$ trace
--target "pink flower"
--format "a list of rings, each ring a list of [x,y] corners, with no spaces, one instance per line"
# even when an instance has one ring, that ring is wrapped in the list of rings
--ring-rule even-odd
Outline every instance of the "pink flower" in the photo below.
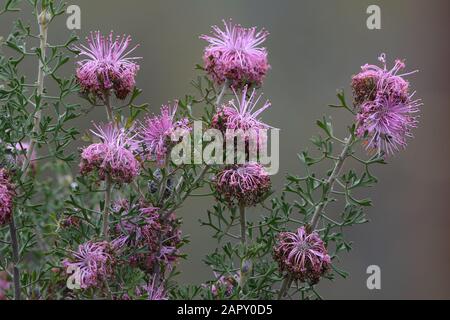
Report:
[[[403,77],[414,73],[418,71],[402,74],[398,74],[400,70],[405,69],[404,61],[396,60],[393,68],[389,70],[387,68],[385,54],[381,54],[379,60],[383,65],[383,67],[367,64],[361,67],[362,71],[352,78],[352,87],[356,105],[359,105],[367,101],[373,101],[379,93],[384,93],[382,94],[393,96],[400,100],[407,100],[409,97],[409,83]]]
[[[152,271],[156,263],[160,263],[170,270],[178,258],[178,246],[181,241],[181,233],[177,226],[177,221],[174,214],[169,215],[163,222],[159,212],[159,208],[151,207],[144,207],[139,209],[139,214],[133,216],[128,212],[123,212],[121,220],[115,227],[115,231],[122,246],[131,249],[131,254],[130,263],[144,270]]]
[[[76,72],[77,79],[84,90],[92,93],[104,98],[105,91],[113,90],[117,98],[124,100],[133,89],[135,85],[135,79],[139,66],[133,61],[140,58],[128,56],[137,48],[137,46],[127,51],[131,41],[131,36],[118,36],[114,39],[112,31],[108,37],[105,37],[98,31],[92,33],[88,39],[88,46],[80,45],[82,46],[74,48],[79,51],[81,56],[85,56],[86,58],[78,62],[79,67]]]
[[[266,40],[268,33],[264,30],[257,32],[255,27],[247,29],[239,25],[234,25],[231,21],[227,24],[224,20],[225,30],[223,31],[217,26],[212,27],[213,31],[211,36],[203,35],[200,38],[210,43],[205,49],[203,58],[205,69],[217,84],[223,84],[226,80],[230,81],[231,87],[238,89],[242,88],[248,85],[260,86],[267,72],[270,67],[268,63],[267,52],[265,48],[259,46]]]
[[[389,155],[407,146],[407,138],[413,138],[411,130],[417,126],[418,121],[415,115],[419,111],[420,101],[402,102],[397,100],[392,96],[387,97],[380,95],[373,101],[368,101],[361,105],[360,109],[357,115],[357,134],[360,138],[364,138],[367,150],[374,151],[380,155],[383,151]]]
[[[250,96],[247,95],[247,87],[244,87],[241,98],[235,92],[236,100],[232,100],[220,107],[217,112],[213,117],[211,121],[211,127],[220,131],[224,134],[225,138],[224,145],[224,150],[228,150],[228,144],[234,143],[234,148],[236,158],[244,156],[247,161],[257,161],[258,151],[262,150],[267,144],[267,132],[263,132],[271,127],[260,120],[260,115],[272,105],[267,100],[260,108],[258,105],[262,95],[257,97],[254,88]],[[244,143],[242,151],[239,148],[239,140]],[[243,153],[242,156],[239,152]]]
[[[352,85],[357,106],[357,128],[356,132],[357,136],[364,139],[364,142],[368,150],[373,151],[379,154],[383,153],[392,154],[396,151],[406,147],[406,142],[408,137],[412,137],[411,130],[416,127],[418,122],[416,114],[419,112],[419,107],[423,105],[420,100],[413,99],[414,93],[409,93],[409,83],[402,77],[416,72],[398,75],[399,71],[406,66],[402,61],[397,60],[394,66],[391,70],[387,70],[384,53],[379,59],[383,64],[383,68],[372,65],[366,65],[362,67],[363,71],[359,74],[353,77],[353,81]]]
[[[253,162],[243,165],[232,165],[227,167],[216,176],[215,187],[219,197],[222,197],[224,201],[231,205],[241,204],[247,206],[253,206],[261,202],[271,189],[271,184],[270,177],[262,165]]]
[[[219,276],[219,275],[215,273],[216,278],[217,276],[217,281],[211,285],[211,292],[214,298],[219,298],[222,296],[226,298],[228,298],[232,296],[234,291],[238,286],[239,281],[239,277],[238,275],[230,276],[232,275],[226,276]]]
[[[308,233],[303,226],[295,233],[291,232],[283,232],[279,234],[277,243],[274,248],[274,259],[278,262],[281,272],[286,271],[297,280],[314,284],[318,283],[321,277],[329,270],[331,263],[330,257],[321,238],[316,232]]]
[[[13,212],[13,204],[14,188],[10,181],[8,172],[2,168],[0,170],[0,226],[2,226],[9,223]]]
[[[110,244],[106,242],[100,242],[94,243],[89,241],[89,242],[80,245],[77,251],[73,251],[71,257],[63,261],[63,266],[66,268],[67,272],[73,274],[78,284],[80,285],[81,289],[86,289],[93,286],[97,286],[99,282],[104,280],[112,274],[112,267],[114,263],[114,259],[112,255]]]
[[[133,153],[137,148],[137,144],[133,137],[130,137],[128,132],[123,129],[116,128],[112,123],[104,126],[95,126],[97,130],[91,132],[100,139],[101,143],[92,144],[83,150],[81,156],[80,170],[81,174],[88,174],[94,171],[98,173],[100,179],[105,180],[108,174],[114,182],[121,183],[129,183],[139,174],[140,166]]]
[[[247,131],[271,128],[267,124],[263,123],[259,118],[262,113],[272,105],[267,100],[262,107],[258,109],[257,105],[262,96],[261,94],[257,99],[253,89],[251,96],[247,98],[247,87],[244,87],[241,98],[235,93],[237,103],[233,100],[221,107],[213,118],[212,121],[212,127],[223,132],[227,130],[240,130]]]
[[[144,225],[152,224],[156,220],[159,218],[159,208],[154,207],[150,207],[140,208],[138,215],[132,216],[129,211],[131,209],[128,203],[128,209],[125,203],[121,210],[122,212],[122,218],[120,222],[116,225],[116,232],[125,236],[129,239],[133,246],[137,246],[138,243],[144,240],[145,236],[143,230]]]
[[[168,300],[168,297],[165,289],[162,283],[158,285],[156,278],[152,278],[154,279],[146,285],[136,289],[136,294],[139,296],[146,295],[147,300]]]
[[[145,151],[148,155],[148,159],[155,161],[161,166],[163,166],[174,143],[172,140],[173,135],[178,129],[182,135],[190,131],[188,118],[184,118],[179,121],[175,121],[175,115],[178,107],[178,103],[175,103],[173,107],[170,105],[164,105],[161,109],[161,115],[157,116],[149,117],[146,119],[141,127],[140,137],[144,146]]]

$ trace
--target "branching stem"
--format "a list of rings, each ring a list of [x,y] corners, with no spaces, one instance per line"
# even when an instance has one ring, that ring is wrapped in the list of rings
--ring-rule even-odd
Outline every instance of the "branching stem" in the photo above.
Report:
[[[44,90],[45,70],[46,53],[48,33],[48,25],[50,21],[49,14],[45,8],[40,14],[37,14],[37,19],[39,27],[40,53],[38,67],[37,89],[36,93],[37,97],[42,97]],[[13,257],[13,272],[14,294],[15,300],[21,300],[21,295],[20,272],[18,265],[20,260],[19,251],[19,246],[14,216],[12,215],[10,225],[11,242]],[[22,182],[26,178],[31,159],[36,145],[36,139],[32,138],[21,169],[21,178]],[[42,110],[39,109],[35,111],[32,133],[38,135],[40,124],[42,116]]]
[[[313,216],[310,224],[311,230],[316,230],[317,226],[323,211],[328,203],[328,199],[333,189],[334,184],[338,178],[341,172],[343,166],[345,162],[348,157],[348,152],[353,143],[353,136],[349,136],[345,141],[344,147],[338,159],[335,163],[335,166],[330,176],[326,182],[326,190],[324,194],[321,202],[317,205]]]
[[[37,96],[42,97],[44,92],[45,68],[46,53],[48,33],[48,27],[49,19],[47,11],[43,10],[37,17],[40,33],[39,37],[40,41],[40,54],[38,70],[37,89]],[[26,177],[27,172],[36,144],[36,139],[31,139],[29,147],[27,151],[25,159],[22,166],[22,180]],[[42,110],[37,110],[34,117],[33,130],[31,131],[35,134],[38,134],[40,124],[42,115]]]

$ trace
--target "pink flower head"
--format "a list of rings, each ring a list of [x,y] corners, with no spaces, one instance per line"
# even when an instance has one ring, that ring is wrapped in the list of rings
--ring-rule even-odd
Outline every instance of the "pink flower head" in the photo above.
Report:
[[[239,281],[239,277],[238,275],[230,276],[232,275],[226,276],[225,275],[219,276],[218,274],[214,274],[217,278],[216,282],[211,285],[211,292],[214,298],[218,299],[222,295],[226,298],[228,298],[232,296],[234,291],[238,286]]]
[[[149,117],[146,119],[141,127],[141,132],[140,137],[144,146],[144,148],[148,155],[149,160],[156,161],[158,165],[163,166],[171,149],[174,144],[172,140],[173,135],[178,129],[183,134],[190,131],[188,118],[184,118],[178,121],[175,119],[178,103],[175,103],[173,107],[170,105],[164,105],[161,109],[161,114],[158,116]]]
[[[367,101],[361,106],[357,116],[357,123],[358,127],[356,132],[359,137],[367,139],[364,142],[368,150],[374,151],[380,155],[383,151],[389,155],[407,146],[407,138],[412,136],[411,130],[416,127],[418,123],[416,113],[419,112],[419,107],[422,104],[418,100],[406,102],[397,101],[393,96],[386,97],[382,95],[377,97],[374,101]]]
[[[212,27],[213,31],[211,36],[203,35],[200,38],[207,41],[210,44],[205,48],[203,57],[205,69],[217,84],[223,84],[226,80],[230,81],[231,87],[238,89],[242,88],[248,85],[260,86],[269,68],[266,48],[258,47],[267,39],[268,33],[264,30],[256,32],[256,27],[247,29],[239,25],[234,25],[231,21],[227,23],[223,20],[225,27],[224,31],[217,26]]]
[[[114,259],[112,255],[110,244],[106,242],[99,242],[95,243],[90,241],[86,243],[78,246],[78,251],[73,251],[71,257],[63,261],[63,265],[66,269],[68,273],[73,274],[81,289],[86,289],[93,286],[97,286],[99,282],[105,280],[108,276],[112,274],[112,266],[114,263]]]
[[[14,188],[9,178],[8,172],[4,169],[0,169],[0,227],[10,222],[11,216],[13,212],[13,204]]]
[[[79,67],[77,69],[76,74],[78,81],[84,90],[95,94],[103,98],[106,91],[113,90],[117,98],[124,100],[133,89],[135,85],[135,79],[139,66],[133,61],[140,58],[128,56],[137,48],[137,46],[127,51],[131,41],[131,36],[118,36],[114,39],[112,31],[106,38],[98,31],[93,33],[87,38],[88,46],[82,45],[74,49],[80,51],[80,56],[85,56],[86,58],[78,62]]]
[[[397,60],[394,67],[390,70],[387,70],[384,53],[379,60],[384,64],[383,68],[371,65],[364,66],[362,72],[353,78],[353,89],[358,109],[357,118],[357,129],[356,133],[360,138],[364,138],[367,149],[379,153],[393,154],[394,152],[406,147],[406,142],[408,137],[412,137],[411,130],[416,127],[418,122],[416,114],[419,112],[419,108],[422,104],[419,100],[413,99],[414,93],[409,93],[409,83],[402,77],[416,72],[398,75],[399,71],[406,66],[402,61]]]
[[[381,54],[379,60],[383,66],[371,65],[367,64],[361,67],[362,71],[352,78],[352,87],[356,105],[359,105],[367,101],[373,101],[377,95],[383,93],[383,94],[393,96],[400,100],[407,100],[409,97],[409,82],[403,78],[418,71],[414,71],[409,73],[399,74],[400,70],[404,69],[405,65],[403,61],[397,59],[393,68],[389,70],[386,64],[386,58],[385,54]]]
[[[290,232],[283,232],[279,234],[277,243],[274,248],[274,259],[278,262],[281,272],[286,271],[292,275],[295,279],[312,284],[318,283],[320,279],[329,269],[331,264],[331,260],[328,254],[323,241],[316,232],[308,233],[304,227],[300,227],[296,233]]]
[[[132,246],[137,246],[140,242],[144,241],[145,236],[143,230],[143,226],[147,225],[152,223],[159,218],[159,208],[153,207],[145,207],[139,209],[139,215],[131,216],[129,211],[131,210],[128,203],[123,203],[122,209],[117,212],[122,212],[122,218],[120,222],[116,225],[116,232],[125,236],[130,242]]]
[[[181,241],[181,232],[177,227],[177,223],[174,214],[169,215],[166,220],[162,221],[158,208],[152,207],[144,207],[139,210],[139,214],[135,216],[130,216],[128,212],[124,212],[121,220],[116,226],[115,231],[123,245],[131,249],[131,253],[130,264],[151,272],[156,263],[162,263],[166,268],[171,269],[178,257],[178,245]]]
[[[268,100],[260,107],[257,107],[262,95],[257,97],[254,88],[250,96],[247,95],[247,87],[244,87],[241,98],[235,92],[236,100],[232,100],[220,107],[217,112],[213,117],[211,123],[211,127],[220,131],[225,135],[224,149],[228,150],[228,143],[233,142],[238,159],[241,152],[245,154],[245,159],[255,161],[258,159],[253,157],[258,155],[258,151],[267,146],[267,132],[263,132],[271,127],[260,120],[260,115],[272,105]],[[244,149],[239,151],[239,141],[245,142]],[[248,157],[252,155],[252,158]]]
[[[215,185],[218,196],[222,197],[228,204],[232,205],[241,204],[247,206],[253,206],[261,202],[270,190],[271,188],[271,184],[270,177],[262,165],[252,162],[242,165],[232,165],[227,167],[218,174],[216,178]]]
[[[101,126],[94,125],[98,131],[91,132],[100,139],[101,143],[92,144],[83,150],[81,156],[80,172],[83,174],[88,174],[94,171],[97,172],[101,180],[105,180],[108,174],[114,182],[121,183],[129,183],[139,174],[140,166],[133,153],[137,148],[137,144],[133,137],[130,137],[128,132],[123,129],[116,128],[112,123],[107,125]]]
[[[137,288],[136,293],[138,296],[145,295],[147,298],[147,300],[168,300],[168,297],[165,289],[163,284],[158,284],[155,277],[153,280],[146,285],[139,288]]]
[[[237,103],[233,100],[221,107],[213,118],[212,121],[212,127],[220,130],[224,132],[227,130],[240,130],[247,131],[252,130],[267,129],[271,127],[264,123],[258,118],[262,113],[272,105],[267,100],[261,108],[257,107],[258,103],[262,96],[261,94],[257,99],[253,89],[251,96],[247,98],[247,87],[244,87],[241,98],[235,93]]]

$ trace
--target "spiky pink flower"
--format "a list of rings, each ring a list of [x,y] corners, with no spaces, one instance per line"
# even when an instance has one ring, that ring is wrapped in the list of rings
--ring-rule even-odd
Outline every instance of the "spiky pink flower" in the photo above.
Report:
[[[158,282],[155,277],[154,279],[147,284],[147,285],[139,287],[136,290],[136,294],[139,296],[144,296],[149,300],[168,300],[167,292],[166,291],[163,284],[162,283],[158,284]]]
[[[124,246],[130,249],[130,262],[132,265],[148,271],[152,271],[156,263],[160,263],[170,270],[179,256],[178,246],[181,241],[181,233],[177,225],[177,221],[174,214],[169,215],[164,221],[160,215],[159,208],[151,207],[141,207],[137,215],[132,215],[128,212],[123,212],[121,220],[115,227],[116,234]]]
[[[98,31],[93,33],[87,38],[88,46],[83,45],[74,48],[80,52],[80,55],[87,57],[78,62],[79,67],[77,68],[76,75],[79,83],[86,92],[90,92],[103,98],[106,91],[113,90],[117,98],[124,100],[135,86],[135,78],[140,66],[133,61],[141,58],[128,56],[138,47],[136,46],[128,50],[131,40],[131,36],[114,37],[112,32],[106,38]]]
[[[147,158],[152,161],[156,161],[158,165],[163,166],[171,149],[175,142],[172,141],[173,135],[177,130],[180,130],[181,135],[190,131],[188,118],[184,118],[178,121],[177,121],[175,117],[178,105],[177,101],[173,106],[169,105],[164,105],[161,109],[161,114],[157,116],[147,117],[141,127],[140,138],[144,146],[144,150],[147,154]]]
[[[116,226],[116,232],[125,236],[129,239],[133,246],[136,246],[139,242],[143,241],[145,236],[142,228],[144,225],[151,224],[159,218],[159,208],[153,207],[149,207],[139,208],[139,213],[136,215],[130,215],[130,209],[129,204],[124,202],[123,204],[116,203],[116,207],[117,206],[121,205],[121,209],[117,212],[122,212],[122,218]]]
[[[211,127],[220,131],[225,136],[224,149],[229,151],[230,144],[234,144],[234,151],[237,152],[236,159],[243,158],[249,161],[257,161],[258,151],[261,151],[267,144],[267,129],[272,128],[260,120],[260,115],[272,105],[268,100],[261,107],[257,106],[262,96],[256,96],[255,90],[248,96],[247,86],[242,90],[242,95],[240,98],[235,91],[236,100],[232,100],[218,108],[216,113],[211,120]],[[242,145],[239,143],[245,143]]]
[[[413,99],[415,92],[409,93],[409,83],[402,77],[416,72],[399,74],[400,69],[405,68],[405,64],[400,60],[396,60],[394,67],[388,71],[386,65],[385,56],[383,53],[379,59],[383,64],[383,68],[372,65],[364,65],[361,73],[353,77],[353,83],[352,83],[357,111],[357,128],[356,132],[359,138],[363,138],[367,149],[370,151],[374,151],[379,154],[383,153],[392,154],[396,151],[406,147],[406,142],[408,137],[412,137],[411,130],[416,127],[418,122],[416,114],[419,112],[419,108],[422,104],[420,100]]]
[[[264,30],[257,32],[256,27],[250,28],[244,28],[239,25],[235,25],[230,21],[228,24],[224,19],[225,30],[223,31],[217,26],[212,27],[213,31],[211,36],[203,35],[200,38],[210,43],[205,49],[203,58],[205,69],[216,83],[220,85],[228,80],[232,88],[239,89],[248,85],[260,86],[269,68],[267,49],[259,46],[267,39],[268,33]]]
[[[244,87],[241,98],[235,92],[236,100],[231,100],[220,108],[212,120],[211,126],[216,129],[220,130],[224,132],[227,130],[240,130],[247,131],[271,128],[259,119],[260,115],[272,105],[267,100],[262,107],[258,108],[257,105],[262,96],[262,95],[256,98],[255,90],[253,90],[251,95],[247,98],[247,91],[248,87]]]
[[[418,100],[407,102],[398,101],[392,96],[387,97],[380,95],[373,101],[368,101],[362,104],[357,115],[357,135],[361,138],[365,139],[364,143],[369,151],[373,151],[380,155],[383,152],[389,155],[407,146],[407,139],[413,137],[411,130],[417,126],[418,120],[415,114],[419,112],[419,107],[421,104]]]
[[[226,202],[231,205],[238,205],[253,206],[261,202],[270,190],[271,188],[271,184],[270,177],[264,167],[257,163],[251,162],[243,165],[232,165],[227,167],[219,173],[215,179],[215,187],[219,197],[220,197]]]
[[[10,180],[9,175],[6,169],[0,168],[0,227],[10,222],[13,211],[13,204],[14,188]]]
[[[10,289],[11,285],[11,283],[12,282],[8,281],[7,273],[3,271],[1,272],[0,273],[0,301],[2,300],[6,300],[6,292]]]
[[[328,254],[324,243],[317,232],[308,233],[304,227],[300,227],[296,232],[283,232],[278,235],[278,240],[274,248],[274,258],[278,263],[281,272],[287,272],[297,280],[314,284],[318,283],[320,279],[329,269],[331,264],[331,260]]]
[[[230,275],[226,276],[224,275],[221,276],[215,273],[216,278],[217,278],[216,282],[211,285],[211,292],[214,298],[219,298],[222,296],[226,298],[227,298],[231,297],[234,291],[238,286],[239,280],[239,276],[237,275],[233,275],[235,276]]]
[[[80,170],[81,174],[88,174],[92,172],[97,172],[101,180],[105,180],[108,174],[114,182],[121,183],[129,183],[139,174],[140,166],[133,153],[137,148],[137,144],[133,137],[127,131],[118,128],[112,124],[108,124],[103,126],[95,126],[97,130],[91,132],[102,141],[99,143],[91,144],[82,151],[81,156]]]
[[[356,105],[360,105],[367,101],[373,101],[377,95],[382,94],[389,96],[393,96],[397,99],[405,101],[409,98],[409,82],[404,79],[404,77],[417,72],[417,71],[401,74],[398,72],[406,67],[403,61],[397,59],[393,68],[391,69],[387,69],[385,53],[380,55],[379,60],[382,64],[382,68],[376,65],[367,64],[361,67],[361,72],[352,77],[352,85],[353,93]]]
[[[107,242],[93,242],[89,241],[89,242],[79,245],[78,250],[71,252],[71,257],[63,261],[63,265],[66,269],[66,271],[74,276],[81,289],[86,289],[97,285],[106,279],[112,274],[112,267],[114,263],[114,259],[110,244]]]

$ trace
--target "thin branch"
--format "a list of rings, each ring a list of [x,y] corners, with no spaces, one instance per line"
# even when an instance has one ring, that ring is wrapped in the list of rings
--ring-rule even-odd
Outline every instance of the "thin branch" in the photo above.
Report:
[[[13,271],[14,293],[14,299],[17,300],[21,300],[21,293],[20,276],[20,272],[18,266],[20,257],[19,256],[19,246],[17,236],[17,231],[15,223],[14,214],[11,216],[11,220],[9,225],[10,227],[10,231],[11,241],[13,256]]]
[[[106,182],[105,201],[104,205],[103,226],[103,237],[105,241],[109,241],[109,217],[111,202],[111,195],[112,183],[111,178],[109,174],[107,174],[106,178]]]
[[[348,158],[348,152],[353,143],[353,137],[352,135],[346,139],[346,142],[337,162],[336,161],[335,166],[331,174],[326,183],[328,187],[327,190],[323,196],[322,200],[317,206],[310,224],[312,230],[316,229],[320,217],[322,213],[328,202],[328,198],[330,194],[333,189],[334,184],[339,176],[346,159]]]
[[[48,34],[48,12],[44,9],[37,17],[39,25],[40,35],[40,50],[41,56],[39,60],[39,64],[37,86],[37,96],[41,97],[44,93],[45,67],[46,54],[46,50]],[[26,177],[27,172],[36,143],[35,139],[31,139],[30,145],[27,151],[26,157],[22,166],[22,180]],[[40,124],[42,115],[42,110],[37,110],[34,116],[34,123],[32,133],[38,134]]]

